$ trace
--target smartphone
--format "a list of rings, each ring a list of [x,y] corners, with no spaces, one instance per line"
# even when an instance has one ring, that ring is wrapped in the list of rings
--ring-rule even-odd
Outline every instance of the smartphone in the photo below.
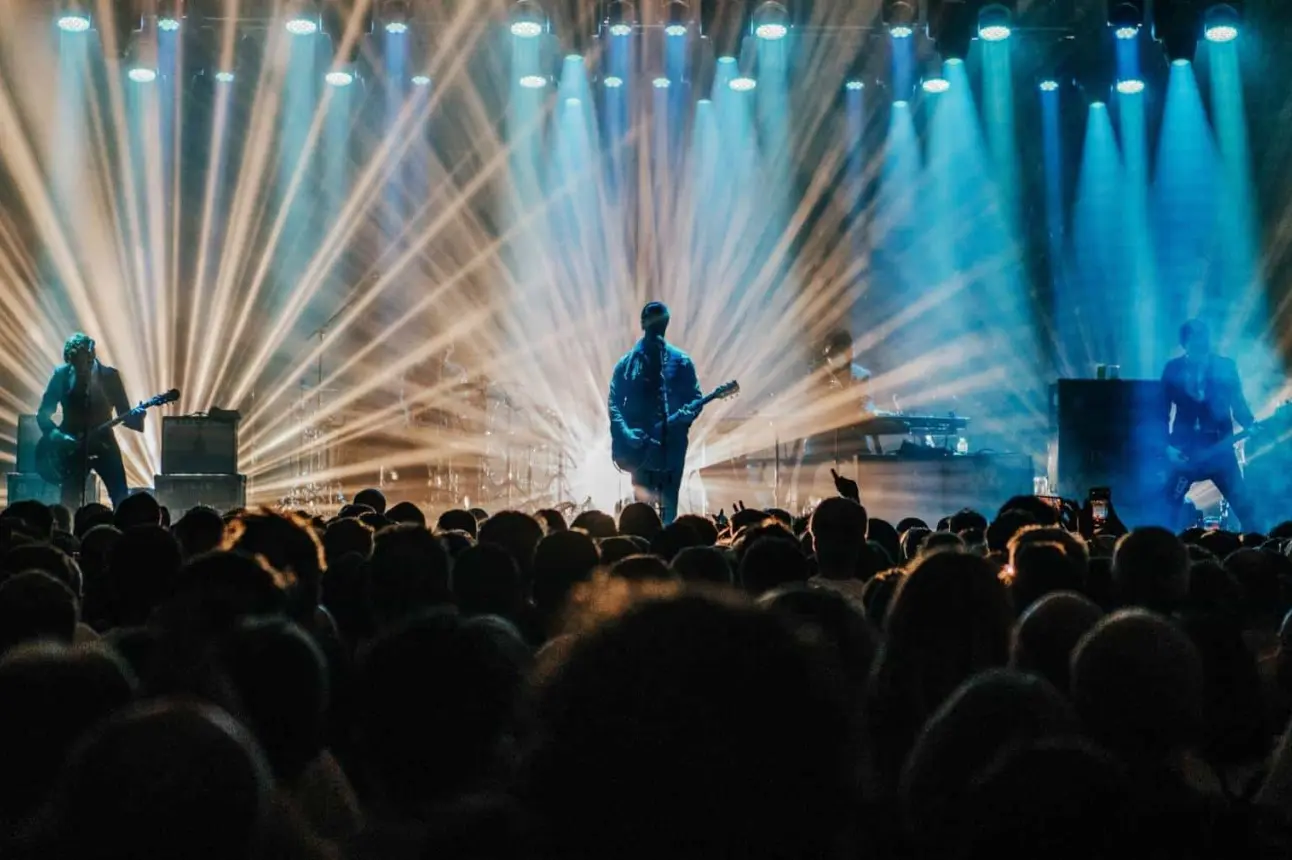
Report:
[[[1107,487],[1095,487],[1090,490],[1088,498],[1091,506],[1093,523],[1096,529],[1100,528],[1107,522],[1111,497],[1111,490]]]

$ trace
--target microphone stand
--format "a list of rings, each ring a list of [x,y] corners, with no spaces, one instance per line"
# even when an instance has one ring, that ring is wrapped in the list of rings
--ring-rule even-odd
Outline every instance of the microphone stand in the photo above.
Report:
[[[668,472],[668,427],[669,408],[666,385],[665,370],[667,352],[665,339],[661,335],[657,339],[659,382],[658,397],[662,421],[660,439],[660,449],[662,461],[661,467],[656,473],[656,507],[662,521],[665,519],[664,493],[669,479]]]
[[[79,490],[82,509],[87,504],[86,485],[89,479],[90,469],[89,462],[90,458],[89,449],[90,444],[89,433],[92,424],[90,414],[92,399],[91,384],[94,372],[94,368],[97,364],[97,358],[85,379],[85,390],[83,408],[83,416],[85,424],[80,445],[81,449],[81,468],[79,472],[80,486]]]

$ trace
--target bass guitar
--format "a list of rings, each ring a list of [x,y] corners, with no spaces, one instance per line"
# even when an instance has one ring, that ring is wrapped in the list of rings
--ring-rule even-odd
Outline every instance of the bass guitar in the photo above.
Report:
[[[113,428],[134,417],[142,415],[148,409],[175,402],[180,398],[179,389],[172,389],[139,404],[129,412],[105,422],[78,436],[63,435],[59,437],[46,434],[38,441],[35,454],[37,471],[44,480],[50,483],[61,484],[75,476],[80,471],[81,459],[85,457],[87,447],[91,448],[89,454],[93,456],[92,448],[99,439]]]
[[[625,472],[664,469],[663,442],[665,435],[664,421],[657,421],[653,426],[642,429],[645,435],[643,439],[635,439],[612,425],[612,459],[616,468]],[[683,413],[687,414],[687,420],[693,420],[707,404],[715,400],[731,398],[740,393],[739,383],[733,380],[719,386],[711,392],[668,416],[668,427],[680,424],[683,420]]]
[[[1229,454],[1238,443],[1258,433],[1274,432],[1279,433],[1286,431],[1292,424],[1292,401],[1286,401],[1278,407],[1271,416],[1250,426],[1239,432],[1232,433],[1204,447],[1189,451],[1172,446],[1168,448],[1167,455],[1170,475],[1169,486],[1173,498],[1182,498],[1193,484],[1210,474],[1218,458]]]

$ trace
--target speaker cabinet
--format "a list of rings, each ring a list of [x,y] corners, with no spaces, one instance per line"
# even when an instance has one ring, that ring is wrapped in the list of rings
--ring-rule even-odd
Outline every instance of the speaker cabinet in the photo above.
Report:
[[[159,502],[170,510],[173,522],[186,511],[197,506],[211,507],[222,513],[246,506],[246,476],[237,474],[217,475],[198,474],[194,475],[155,475],[155,493]]]
[[[35,415],[24,414],[19,416],[18,421],[17,446],[15,467],[17,473],[34,473],[36,469],[36,459],[35,455],[36,447],[42,435]]]
[[[1083,500],[1092,487],[1110,487],[1118,514],[1128,525],[1154,521],[1161,515],[1165,492],[1169,407],[1163,383],[1146,380],[1060,380],[1053,390],[1053,417],[1057,426],[1057,482],[1060,495]]]
[[[166,416],[162,420],[162,474],[167,475],[235,475],[238,471],[238,429],[236,424],[203,417]]]
[[[36,500],[47,505],[59,504],[61,500],[61,485],[45,482],[38,473],[7,473],[7,505],[20,501]],[[96,476],[92,473],[86,478],[85,503],[95,503],[100,501],[100,487]]]

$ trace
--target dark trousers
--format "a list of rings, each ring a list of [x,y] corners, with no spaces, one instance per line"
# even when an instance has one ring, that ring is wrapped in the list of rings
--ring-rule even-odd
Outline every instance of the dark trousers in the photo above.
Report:
[[[1173,481],[1169,502],[1175,512],[1181,510],[1185,496],[1193,483],[1211,480],[1237,516],[1244,531],[1259,531],[1255,507],[1248,493],[1246,483],[1234,452],[1228,452],[1210,458],[1204,466],[1187,474],[1184,480]]]
[[[664,525],[671,524],[676,518],[683,471],[683,466],[675,469],[665,470],[640,470],[631,474],[635,500],[655,504],[660,511]]]
[[[123,461],[119,448],[114,443],[103,446],[90,457],[89,466],[102,480],[114,507],[121,503],[129,494]],[[61,493],[62,504],[74,512],[83,504],[83,490],[87,477],[82,459],[79,455],[75,457],[69,479],[63,483]]]

